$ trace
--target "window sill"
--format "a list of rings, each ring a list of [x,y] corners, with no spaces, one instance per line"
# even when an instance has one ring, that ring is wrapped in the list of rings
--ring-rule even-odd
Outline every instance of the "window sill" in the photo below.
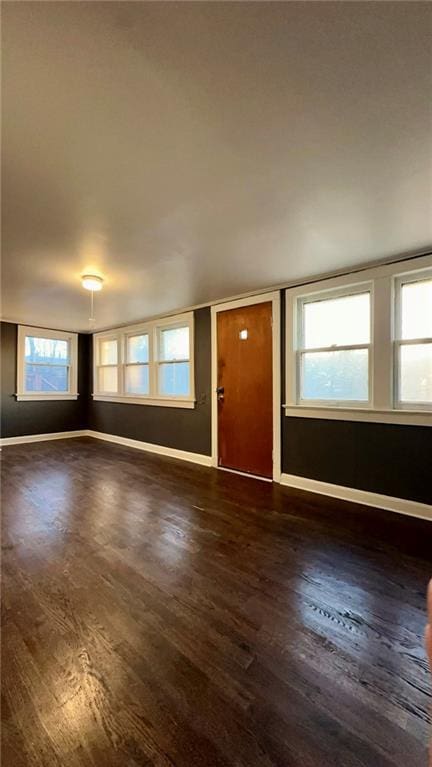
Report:
[[[33,394],[16,394],[15,396],[17,401],[52,401],[75,400],[78,398],[79,394],[67,394],[69,393],[62,394],[58,393],[54,394],[48,394],[37,393]]]
[[[332,407],[296,405],[283,405],[286,416],[349,421],[355,421],[409,425],[432,426],[432,412],[421,410],[394,409],[390,410],[367,408]]]
[[[195,399],[170,398],[121,396],[112,395],[92,394],[93,401],[111,402],[125,404],[133,404],[157,406],[177,408],[194,409],[195,407]]]

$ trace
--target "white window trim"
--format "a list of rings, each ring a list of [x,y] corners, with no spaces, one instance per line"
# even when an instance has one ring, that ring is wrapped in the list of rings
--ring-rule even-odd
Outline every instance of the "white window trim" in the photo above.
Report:
[[[78,334],[29,326],[18,325],[17,354],[17,390],[16,397],[17,401],[45,401],[76,400],[78,397],[77,385],[78,381]],[[69,381],[69,390],[66,392],[27,392],[25,388],[25,340],[27,336],[59,340],[65,340],[69,342],[70,346]]]
[[[138,333],[136,330],[124,333],[122,340],[124,365],[122,375],[124,396],[131,398],[135,398],[139,399],[142,395],[130,394],[126,390],[127,369],[134,366],[147,366],[149,373],[149,391],[153,390],[153,383],[152,378],[153,368],[150,361],[153,359],[153,338],[152,333],[141,329]],[[144,363],[136,362],[133,363],[128,361],[128,339],[146,334],[148,338],[148,362]],[[129,403],[132,399],[128,399]]]
[[[105,364],[100,363],[100,350],[99,343],[95,343],[94,348],[94,385],[96,390],[98,390],[99,374],[100,369],[107,368],[117,368],[117,390],[120,386],[120,363],[121,359],[120,342],[118,335],[114,332],[100,334],[100,341],[117,341],[117,363]],[[117,396],[117,392],[106,392],[104,393],[110,396]]]
[[[93,353],[93,377],[94,385],[93,400],[98,401],[112,402],[193,409],[195,405],[195,395],[194,312],[188,312],[183,314],[94,334],[93,339],[94,344]],[[163,396],[158,393],[158,371],[160,363],[169,361],[158,360],[159,334],[162,329],[180,327],[189,326],[189,359],[184,361],[189,362],[189,396]],[[144,364],[148,364],[149,370],[149,394],[143,395],[132,393],[126,393],[126,367],[132,363],[127,363],[127,337],[148,334],[149,340],[149,362]],[[99,341],[116,339],[118,343],[118,392],[102,392],[97,390],[98,380],[98,368]]]
[[[396,302],[396,292],[400,283],[416,279],[432,267],[432,255],[365,270],[357,274],[346,275],[286,290],[286,398],[284,408],[286,416],[326,419],[419,425],[432,425],[432,412],[430,406],[402,404],[396,401],[395,371],[397,367],[395,359],[395,350],[398,344],[397,331],[398,318],[395,313]],[[342,296],[351,290],[356,291],[371,284],[371,310],[370,383],[371,388],[369,404],[298,401],[299,388],[297,378],[298,304],[306,299],[311,300],[326,293],[330,296],[340,290]]]
[[[400,355],[401,347],[416,344],[432,344],[432,337],[426,337],[410,339],[402,339],[402,314],[401,309],[402,289],[403,285],[419,282],[430,277],[430,269],[413,273],[406,273],[395,278],[394,284],[395,288],[395,304],[394,327],[395,327],[393,345],[394,375],[394,380],[393,380],[395,408],[402,410],[419,410],[430,411],[432,406],[428,403],[400,401]]]
[[[316,302],[318,295],[314,293],[299,297],[296,302],[297,325],[296,344],[296,382],[297,404],[308,407],[352,407],[364,409],[371,406],[372,398],[372,388],[371,384],[373,373],[372,337],[373,326],[371,309],[370,328],[370,343],[361,344],[341,345],[316,348],[297,348],[298,338],[303,336],[303,329],[301,325],[303,317],[303,307],[308,303]],[[368,400],[343,400],[339,401],[333,400],[301,399],[301,377],[302,373],[301,358],[305,353],[341,351],[347,351],[354,349],[366,349],[368,353],[369,376],[368,387]],[[319,299],[326,300],[367,293],[369,294],[371,307],[373,303],[373,283],[369,281],[359,283],[353,286],[326,290],[319,293]]]

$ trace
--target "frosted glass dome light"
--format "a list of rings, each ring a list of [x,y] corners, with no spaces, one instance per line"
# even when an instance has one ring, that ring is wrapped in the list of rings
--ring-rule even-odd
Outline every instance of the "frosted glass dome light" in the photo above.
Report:
[[[82,286],[86,289],[90,291],[100,291],[103,286],[103,281],[102,277],[95,275],[84,275],[82,278]]]

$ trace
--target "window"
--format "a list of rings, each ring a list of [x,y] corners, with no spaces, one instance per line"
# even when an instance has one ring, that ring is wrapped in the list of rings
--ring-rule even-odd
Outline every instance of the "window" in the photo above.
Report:
[[[359,271],[358,275],[352,274],[286,290],[286,402],[284,406],[286,415],[307,417],[432,425],[432,256],[428,255],[407,261]]]
[[[30,327],[18,326],[17,372],[17,400],[70,399],[77,399],[77,334],[70,334],[58,331],[51,331]]]
[[[131,335],[126,338],[126,365],[125,370],[126,378],[125,389],[128,394],[133,394],[148,395],[150,390],[149,377],[149,336],[147,332],[139,335]]]
[[[106,393],[118,393],[118,339],[114,337],[107,337],[101,339],[97,349],[98,359],[96,370],[97,386],[99,391]]]
[[[370,383],[370,291],[361,289],[361,291],[307,298],[299,301],[299,326],[300,330],[298,355],[299,389],[299,400],[313,402],[329,401],[333,404],[351,402],[368,403]]]
[[[158,390],[161,395],[166,396],[187,396],[189,392],[190,364],[189,361],[189,329],[186,325],[174,328],[160,328],[159,331]]]
[[[141,325],[95,335],[95,389],[93,397],[97,399],[145,404],[184,407],[194,407],[193,312],[180,316],[151,322]]]
[[[397,282],[395,361],[396,375],[396,406],[405,407],[432,407],[432,276],[426,274],[410,278],[401,277]]]

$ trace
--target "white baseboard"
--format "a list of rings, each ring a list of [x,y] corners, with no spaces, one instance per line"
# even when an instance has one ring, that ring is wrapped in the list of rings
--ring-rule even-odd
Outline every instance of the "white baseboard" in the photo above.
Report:
[[[346,501],[383,509],[432,521],[432,506],[422,503],[328,483],[299,476],[282,473],[279,481],[282,485],[340,499]],[[211,467],[213,462],[211,456],[204,455],[119,436],[91,430],[77,430],[71,431],[10,437],[0,439],[0,445],[4,446],[88,436],[105,441],[155,454],[187,461],[204,466]]]
[[[77,437],[88,436],[88,430],[72,430],[70,431],[60,432],[40,434],[1,438],[0,443],[1,446],[15,445],[36,442],[47,441]]]
[[[283,473],[281,476],[281,484],[286,486],[332,497],[347,501],[383,509],[432,521],[432,506],[418,502],[389,496],[385,495],[337,485],[307,478],[296,475],[292,475]]]
[[[12,437],[0,439],[0,446],[16,445],[35,442],[55,440],[76,437],[82,437],[86,436],[141,450],[155,454],[161,455],[191,462],[197,464],[210,467],[212,464],[212,460],[211,456],[190,452],[133,439],[91,430],[74,430],[76,431],[60,432]]]
[[[123,446],[135,448],[141,450],[155,454],[161,455],[187,461],[197,464],[210,467],[212,464],[212,460],[211,456],[190,452],[133,439],[91,430],[87,430],[86,434],[91,437],[110,442]]]

